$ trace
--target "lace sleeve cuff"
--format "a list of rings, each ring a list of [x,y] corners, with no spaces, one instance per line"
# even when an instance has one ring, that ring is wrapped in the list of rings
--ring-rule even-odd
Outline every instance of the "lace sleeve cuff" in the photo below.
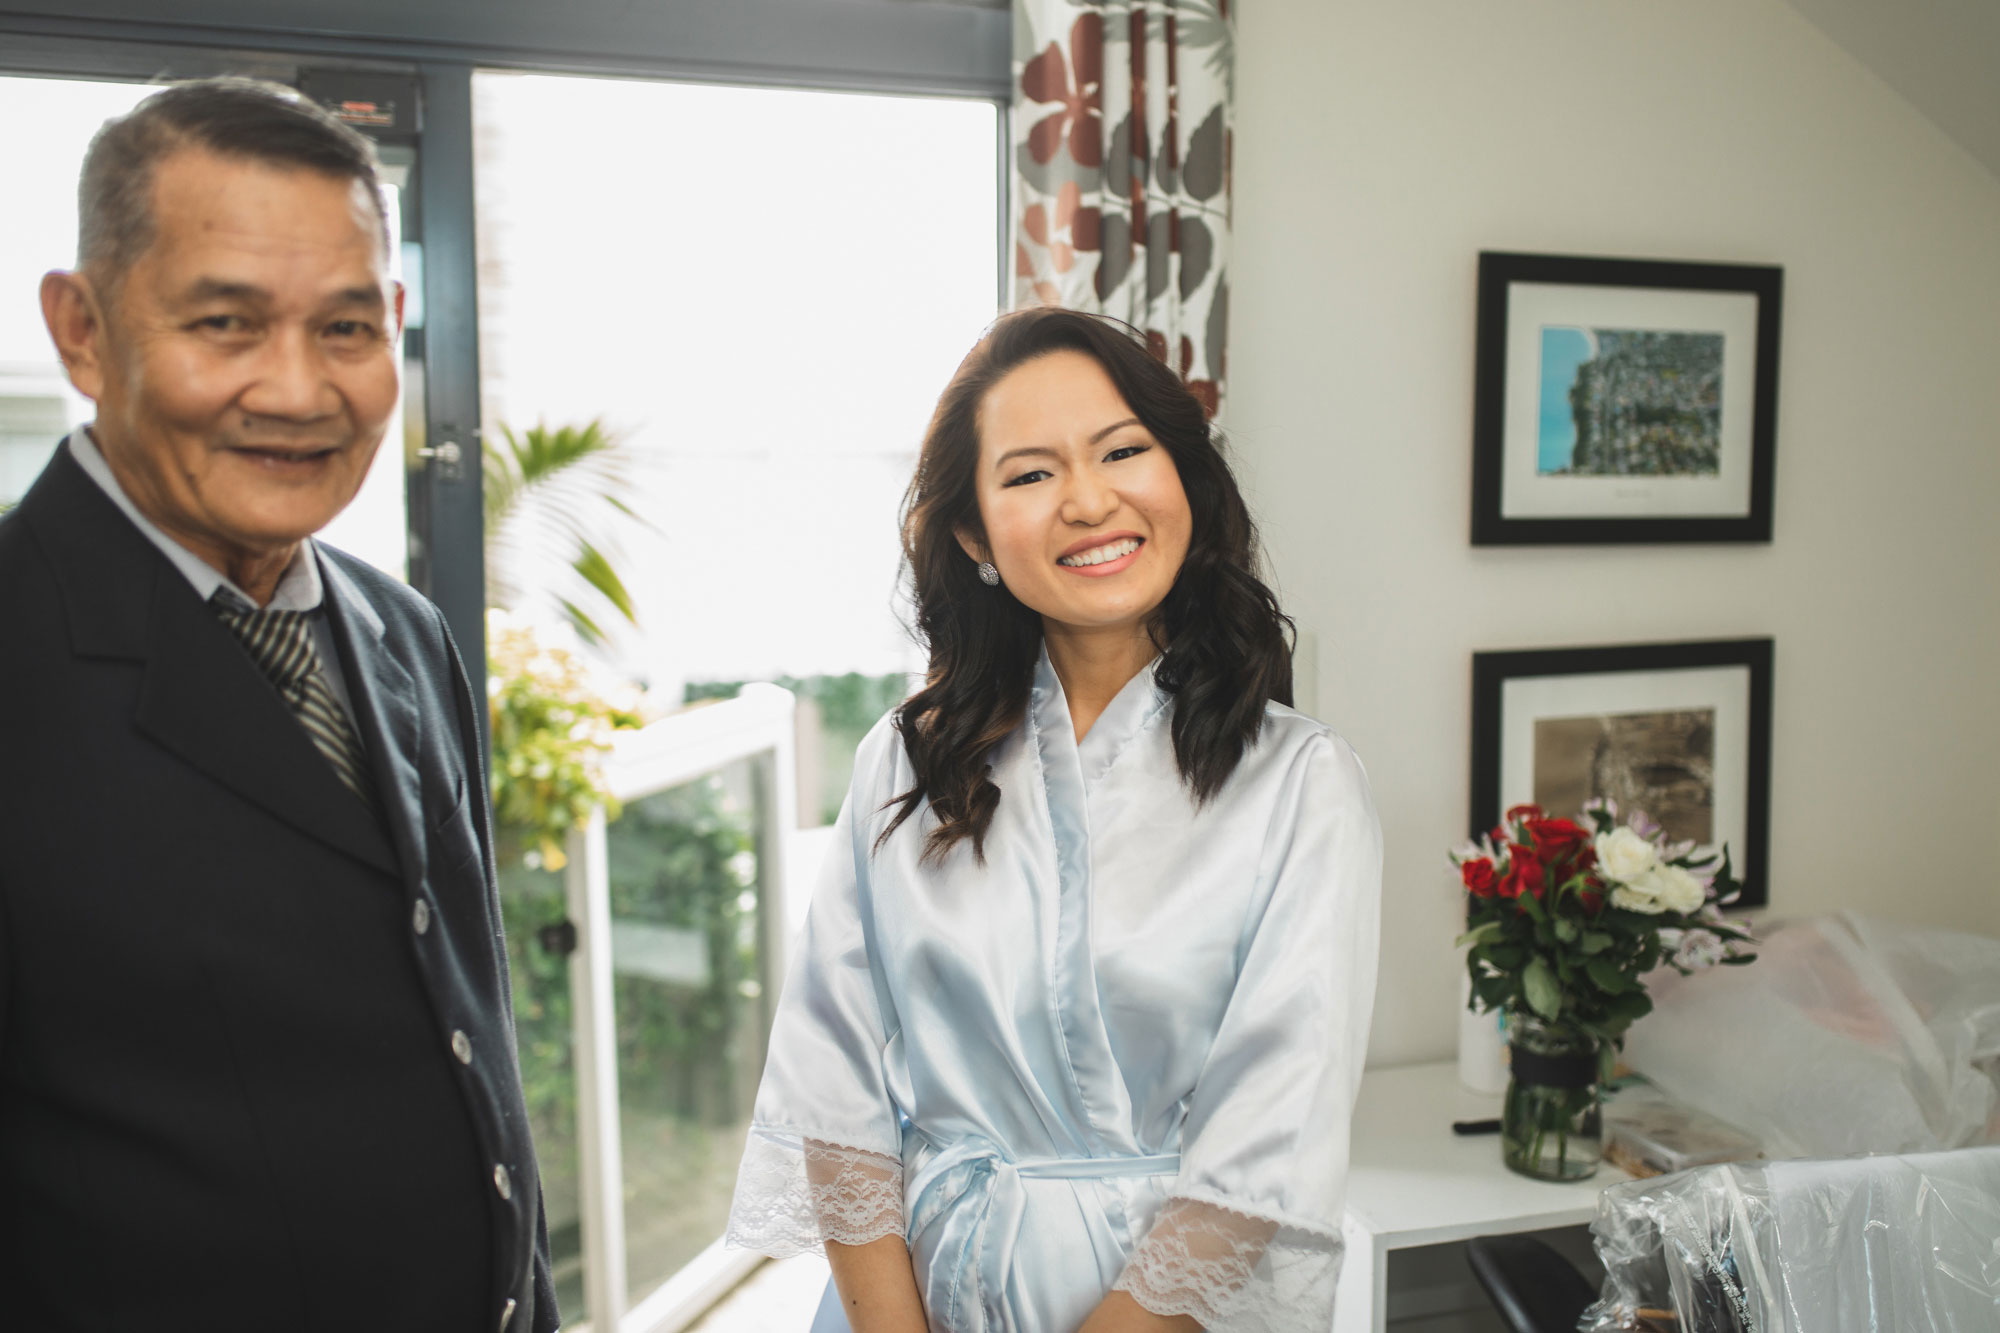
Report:
[[[1155,1315],[1190,1315],[1211,1333],[1321,1333],[1331,1326],[1335,1289],[1343,1247],[1338,1233],[1315,1230],[1196,1199],[1172,1197],[1114,1285]]]
[[[782,1258],[806,1251],[823,1252],[823,1241],[857,1245],[904,1231],[902,1166],[900,1158],[762,1127],[753,1127],[745,1148],[726,1234],[728,1244]]]

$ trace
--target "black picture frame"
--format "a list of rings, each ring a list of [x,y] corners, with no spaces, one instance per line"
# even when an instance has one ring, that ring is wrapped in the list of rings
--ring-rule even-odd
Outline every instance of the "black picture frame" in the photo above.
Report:
[[[1715,713],[1714,753],[1732,755],[1726,780],[1718,758],[1709,792],[1719,808],[1722,793],[1734,792],[1733,808],[1712,810],[1717,842],[1728,842],[1734,872],[1745,888],[1732,909],[1768,906],[1772,688],[1774,639],[1747,639],[1483,652],[1473,654],[1469,831],[1475,840],[1500,822],[1506,806],[1531,800],[1533,791],[1507,790],[1506,772],[1520,772],[1522,727],[1536,719],[1619,716],[1603,704],[1628,684],[1634,697],[1649,689],[1655,699],[1678,688],[1693,698],[1711,690],[1728,701]],[[1538,709],[1517,699],[1515,716],[1508,715],[1508,684],[1526,681],[1556,709]],[[1569,684],[1582,684],[1589,698],[1577,698],[1575,715],[1558,711]],[[1731,679],[1739,668],[1745,673],[1738,700]],[[1663,705],[1638,706],[1638,713],[1658,712]],[[1703,673],[1676,679],[1674,673]]]
[[[1760,543],[1771,542],[1783,269],[1773,266],[1482,252],[1479,259],[1473,437],[1472,545]],[[1733,324],[1744,324],[1745,310],[1731,295],[1755,299],[1754,326],[1714,335],[1727,354],[1726,374],[1719,374],[1717,475],[1709,478],[1592,475],[1551,477],[1531,457],[1540,442],[1522,431],[1522,394],[1540,394],[1540,367],[1519,365],[1526,301],[1517,310],[1513,293],[1527,283],[1535,308],[1559,312],[1568,304],[1620,329],[1681,328],[1692,307]],[[1752,388],[1747,411],[1732,398],[1730,386],[1746,377]],[[1509,366],[1510,339],[1514,342],[1517,365]],[[1702,293],[1721,299],[1703,304]]]

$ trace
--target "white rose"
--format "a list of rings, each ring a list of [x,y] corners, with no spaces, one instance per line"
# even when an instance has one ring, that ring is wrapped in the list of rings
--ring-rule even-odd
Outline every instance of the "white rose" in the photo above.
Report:
[[[1656,886],[1655,893],[1669,911],[1686,914],[1697,912],[1706,901],[1706,891],[1701,881],[1685,869],[1677,866],[1663,865],[1654,870],[1652,877]]]
[[[1632,884],[1620,884],[1613,887],[1610,894],[1610,901],[1613,906],[1626,910],[1648,914],[1658,914],[1666,910],[1665,905],[1653,895],[1649,879],[1643,878]]]
[[[1614,906],[1647,914],[1657,914],[1665,912],[1690,913],[1699,909],[1707,896],[1701,882],[1683,868],[1657,864],[1644,874],[1613,888],[1610,899]]]
[[[1594,839],[1599,870],[1609,879],[1625,883],[1635,882],[1658,865],[1656,851],[1652,843],[1627,826],[1621,826]]]

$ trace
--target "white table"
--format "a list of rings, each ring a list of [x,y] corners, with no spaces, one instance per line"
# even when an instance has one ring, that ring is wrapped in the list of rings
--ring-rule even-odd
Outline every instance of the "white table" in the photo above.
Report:
[[[1392,1250],[1462,1240],[1481,1235],[1520,1232],[1587,1223],[1596,1217],[1599,1190],[1627,1177],[1607,1164],[1590,1180],[1568,1184],[1541,1183],[1515,1174],[1502,1166],[1498,1135],[1456,1136],[1450,1128],[1454,1120],[1498,1118],[1501,1098],[1468,1093],[1458,1083],[1454,1061],[1369,1071],[1363,1077],[1352,1131],[1351,1168],[1343,1227],[1346,1246],[1335,1309],[1334,1333],[1381,1333],[1385,1329],[1388,1258]]]

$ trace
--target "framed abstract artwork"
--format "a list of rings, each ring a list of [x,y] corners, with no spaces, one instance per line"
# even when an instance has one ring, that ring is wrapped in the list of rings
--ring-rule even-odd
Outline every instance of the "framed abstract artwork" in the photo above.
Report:
[[[1764,906],[1768,900],[1768,827],[1770,810],[1772,642],[1771,638],[1475,653],[1473,660],[1470,827],[1475,838],[1498,823],[1506,808],[1535,803],[1554,815],[1574,818],[1590,798],[1612,798],[1622,810],[1642,810],[1661,824],[1672,839],[1728,846],[1735,872],[1745,887],[1738,907]]]
[[[1479,262],[1475,390],[1472,539],[1473,545],[1752,542],[1771,541],[1782,268],[1484,252]]]

